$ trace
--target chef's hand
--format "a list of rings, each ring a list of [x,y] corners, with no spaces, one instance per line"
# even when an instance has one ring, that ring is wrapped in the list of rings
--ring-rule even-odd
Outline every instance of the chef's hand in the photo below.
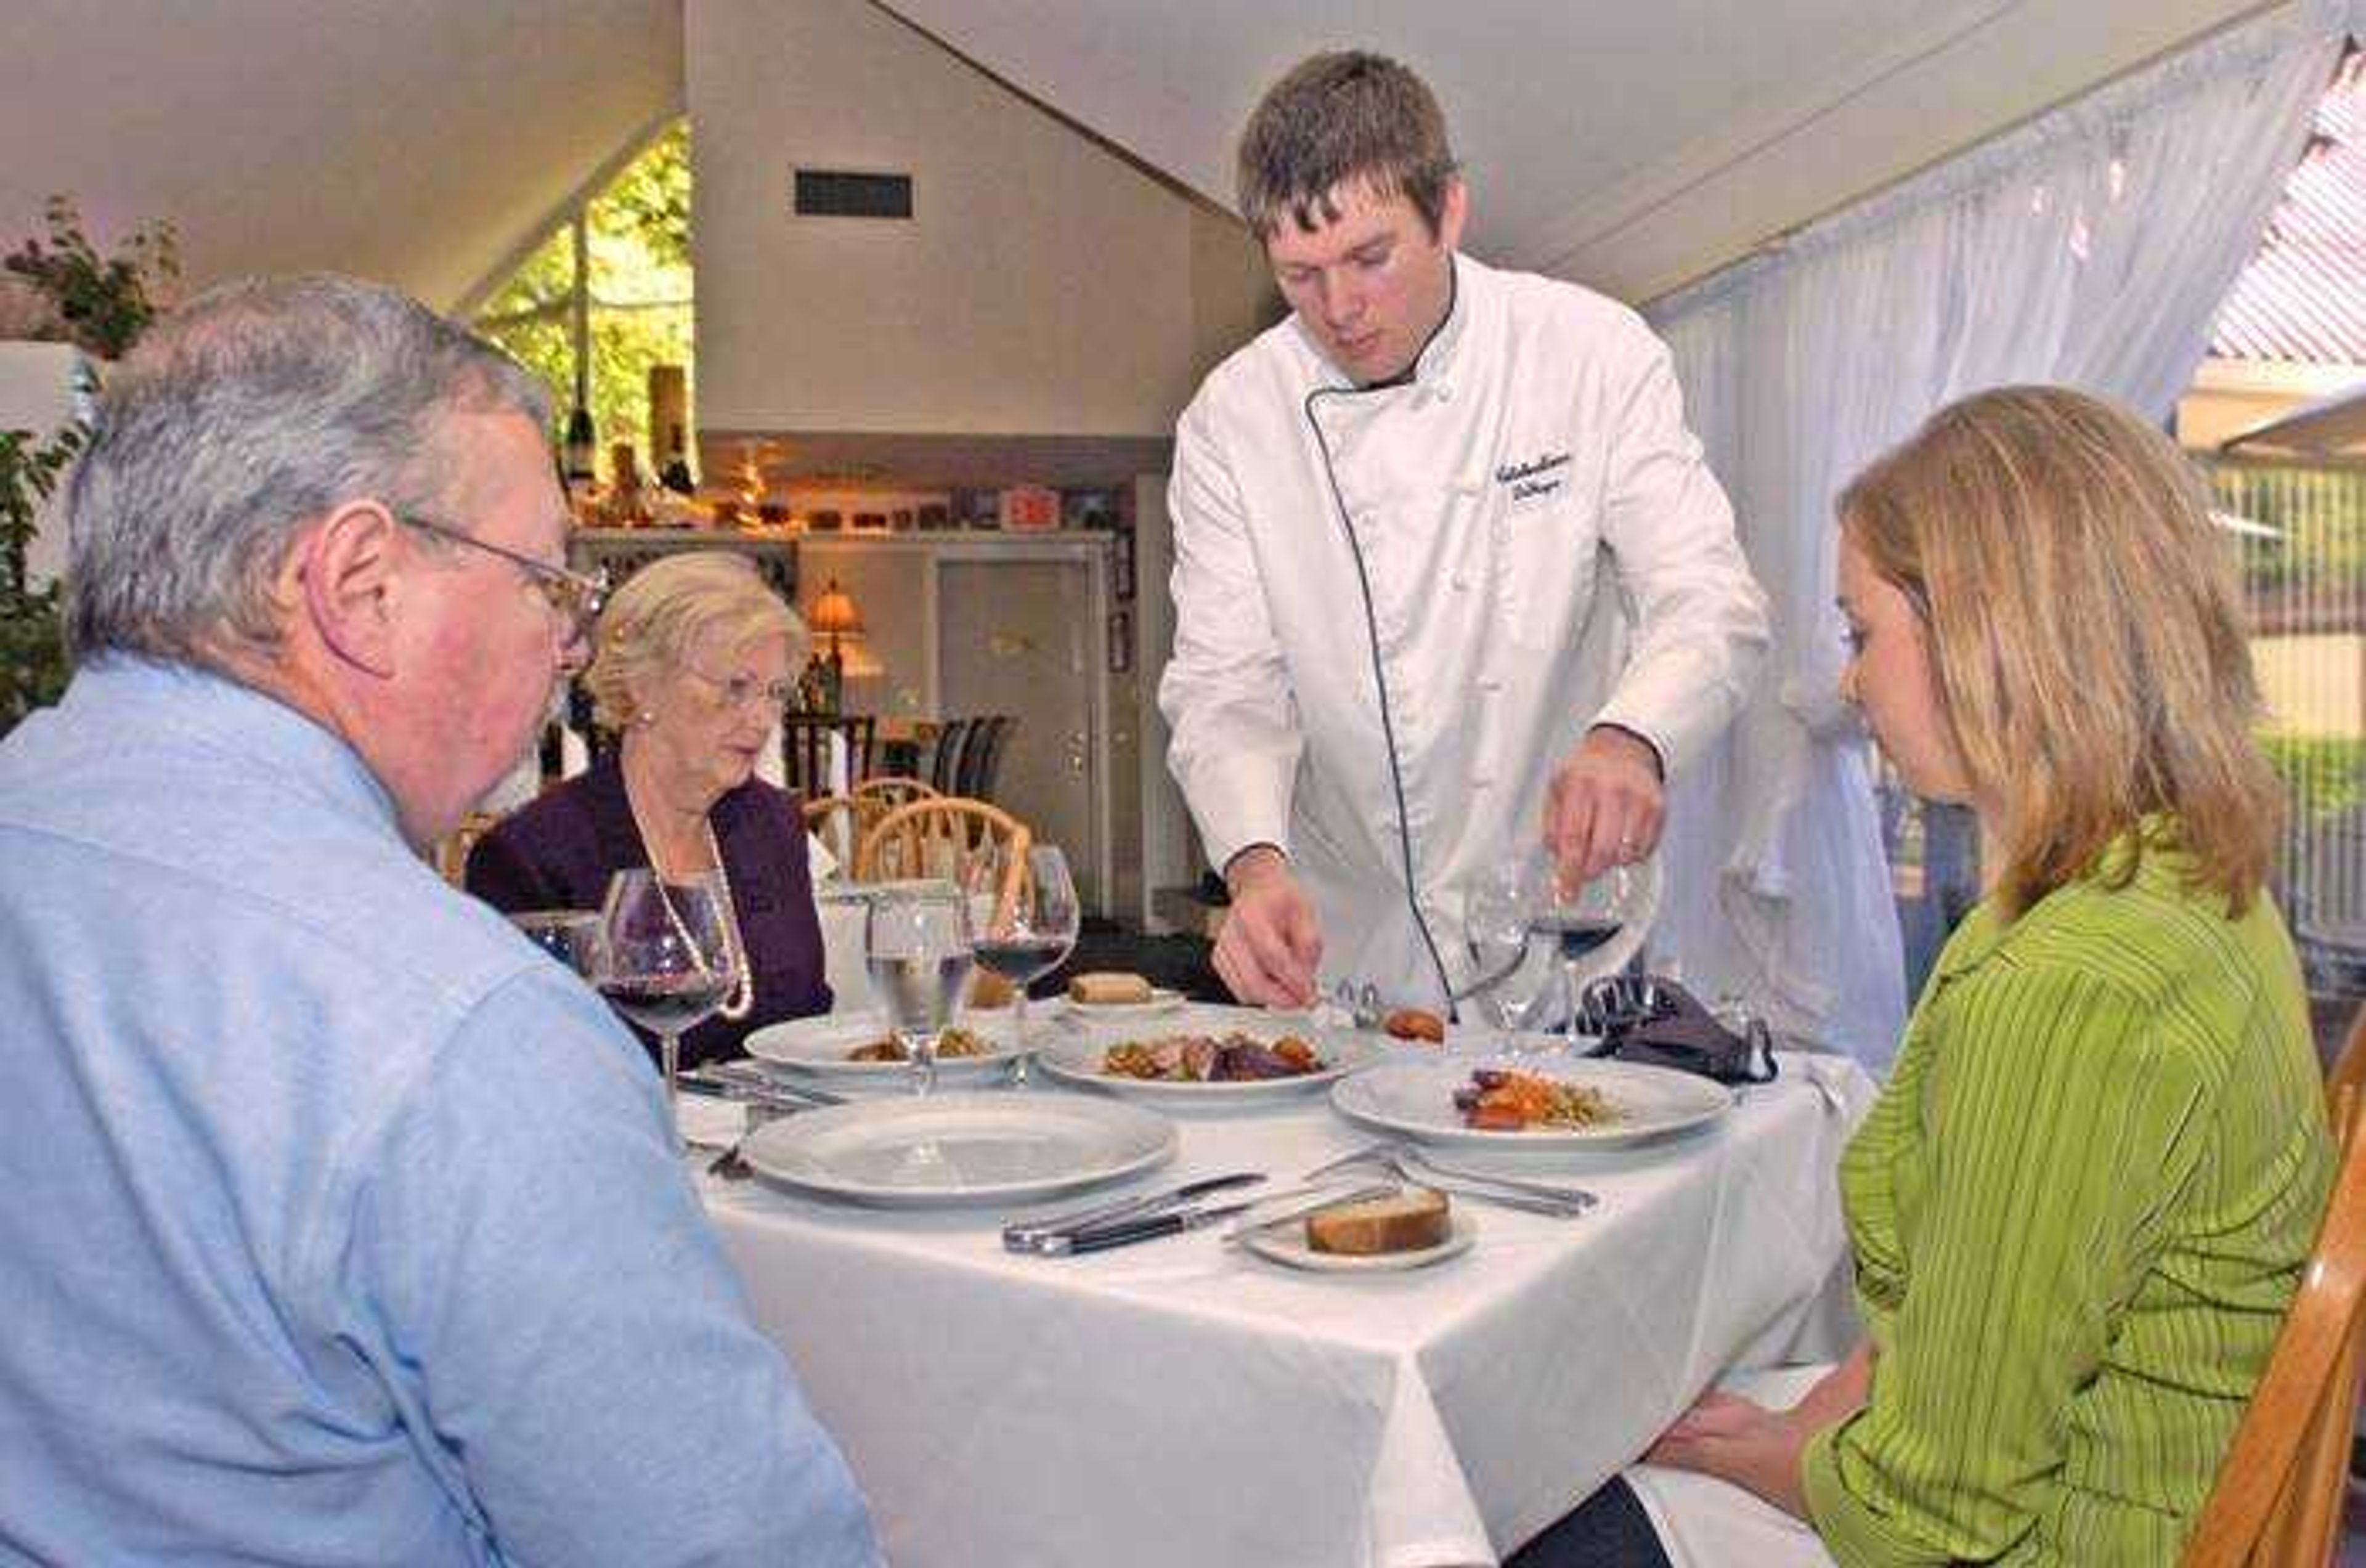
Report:
[[[1256,845],[1235,855],[1224,871],[1232,903],[1213,951],[1213,966],[1235,997],[1246,1005],[1304,1007],[1315,1002],[1315,974],[1322,952],[1322,942],[1312,904],[1290,874],[1285,857],[1273,846]]]
[[[1665,800],[1659,756],[1646,741],[1623,729],[1602,725],[1589,730],[1552,775],[1545,807],[1544,838],[1565,886],[1574,889],[1615,865],[1639,863],[1655,850],[1664,824]]]

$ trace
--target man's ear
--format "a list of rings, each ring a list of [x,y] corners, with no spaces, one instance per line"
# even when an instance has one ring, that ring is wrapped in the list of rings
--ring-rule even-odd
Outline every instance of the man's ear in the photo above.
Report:
[[[1437,239],[1444,247],[1449,251],[1459,249],[1468,213],[1467,187],[1459,175],[1449,177],[1441,205]]]
[[[311,529],[290,556],[296,611],[309,621],[320,644],[335,659],[382,678],[394,673],[397,613],[405,573],[403,550],[396,536],[399,526],[381,506],[357,502],[342,506]]]

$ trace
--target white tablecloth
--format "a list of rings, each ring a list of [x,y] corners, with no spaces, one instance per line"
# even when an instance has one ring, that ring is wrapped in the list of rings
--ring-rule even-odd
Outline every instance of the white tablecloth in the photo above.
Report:
[[[1796,1058],[1777,1084],[1751,1090],[1714,1132],[1653,1149],[1559,1161],[1603,1197],[1597,1212],[1573,1223],[1457,1201],[1479,1224],[1478,1246],[1462,1258],[1423,1271],[1357,1276],[1297,1274],[1223,1247],[1213,1230],[1076,1259],[1017,1258],[999,1247],[1000,1213],[869,1212],[746,1185],[707,1184],[708,1207],[766,1330],[790,1355],[821,1417],[843,1444],[898,1568],[963,1565],[1389,1565],[1493,1563],[1617,1472],[1727,1367],[1840,1354],[1848,1332],[1835,1161],[1872,1086],[1853,1066],[1828,1057],[1816,1065],[1848,1107],[1837,1109],[1801,1078]],[[1317,1098],[1255,1114],[1180,1117],[1180,1157],[1140,1186],[1234,1168],[1267,1170],[1280,1183],[1368,1139]]]

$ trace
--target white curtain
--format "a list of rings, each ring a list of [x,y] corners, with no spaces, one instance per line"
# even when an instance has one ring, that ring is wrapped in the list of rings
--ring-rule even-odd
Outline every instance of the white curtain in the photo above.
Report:
[[[1678,784],[1671,806],[1677,822],[1719,826],[1670,836],[1670,900],[1653,941],[1703,991],[1742,994],[1785,1029],[1826,1039],[1878,1069],[1893,1055],[1906,1005],[1898,935],[1860,728],[1836,697],[1842,632],[1832,602],[1837,545],[1831,503],[1853,474],[1943,404],[1987,386],[2032,381],[2067,383],[2115,397],[2164,421],[2202,358],[2217,306],[2256,246],[2341,50],[2350,17],[2348,0],[2307,0],[2274,11],[1980,147],[1654,306],[1650,313],[1672,348],[1691,418],[1734,502],[1747,550],[1774,604],[1777,638],[1767,678],[1718,754]]]

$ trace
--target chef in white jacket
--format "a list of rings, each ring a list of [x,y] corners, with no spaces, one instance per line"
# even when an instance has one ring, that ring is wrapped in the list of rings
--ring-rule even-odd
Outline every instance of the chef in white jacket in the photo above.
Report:
[[[1266,95],[1240,145],[1241,200],[1293,313],[1217,367],[1179,420],[1169,504],[1176,533],[1177,642],[1159,695],[1173,735],[1168,761],[1233,897],[1214,964],[1243,1001],[1301,1005],[1342,978],[1372,983],[1392,1004],[1438,1007],[1476,968],[1463,938],[1463,904],[1475,883],[1543,838],[1569,879],[1647,859],[1661,838],[1666,776],[1701,751],[1735,714],[1768,637],[1764,601],[1738,548],[1729,505],[1686,428],[1667,351],[1631,310],[1571,284],[1486,267],[1457,253],[1467,203],[1435,98],[1408,69],[1377,56],[1352,51],[1309,58]]]

